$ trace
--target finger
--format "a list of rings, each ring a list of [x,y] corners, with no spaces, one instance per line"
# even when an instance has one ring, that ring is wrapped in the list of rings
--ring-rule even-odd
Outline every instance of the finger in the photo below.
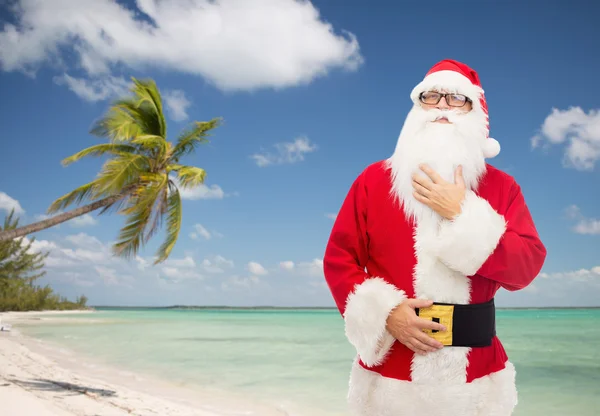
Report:
[[[412,341],[408,341],[403,344],[410,349],[410,350],[419,355],[425,355],[426,351],[423,350],[418,348]]]
[[[455,171],[455,183],[460,186],[465,186],[463,175],[462,165],[459,165]]]
[[[421,329],[426,329],[442,331],[443,332],[447,330],[445,326],[441,324],[427,319],[419,318],[418,317],[416,325]]]
[[[422,343],[426,345],[431,349],[433,350],[437,350],[443,347],[443,344],[429,335],[421,331],[417,330],[415,330],[414,337],[420,341]]]
[[[416,191],[414,191],[413,194],[414,197],[419,201],[431,207],[431,200],[427,197],[421,194]]]
[[[435,184],[445,183],[445,181],[436,171],[431,168],[426,164],[423,164],[418,167],[422,170],[422,171],[428,175]]]
[[[431,191],[416,181],[413,181],[412,184],[416,191],[422,195],[428,197],[431,193]]]
[[[432,188],[434,184],[427,178],[423,176],[417,174],[413,174],[412,177],[413,181],[419,184],[425,188],[427,189],[431,189]]]
[[[433,304],[433,300],[423,299],[410,299],[406,302],[410,307],[415,308],[425,308],[430,306]]]
[[[427,353],[428,352],[432,352],[437,350],[431,347],[430,347],[422,342],[418,339],[417,338],[413,338],[409,341],[413,347],[413,351],[418,352],[423,355]]]

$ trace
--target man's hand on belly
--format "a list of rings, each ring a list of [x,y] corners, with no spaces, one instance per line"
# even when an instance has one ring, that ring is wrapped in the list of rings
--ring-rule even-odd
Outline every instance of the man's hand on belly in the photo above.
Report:
[[[429,329],[443,331],[447,330],[444,326],[438,323],[418,317],[414,308],[425,308],[432,305],[434,301],[421,299],[407,299],[395,308],[387,318],[386,327],[390,334],[400,342],[419,355],[425,355],[426,353],[435,351],[443,347],[443,344],[424,333],[422,329]]]

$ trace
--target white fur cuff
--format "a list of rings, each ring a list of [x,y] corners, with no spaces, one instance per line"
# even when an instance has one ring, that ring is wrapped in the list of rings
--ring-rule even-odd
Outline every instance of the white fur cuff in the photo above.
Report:
[[[503,216],[497,213],[486,200],[478,196],[473,191],[467,191],[466,197],[463,202],[461,214],[452,220],[443,222],[440,228],[434,254],[450,268],[467,276],[475,274],[495,249],[506,229],[506,222]]]
[[[396,339],[386,330],[386,323],[388,315],[395,307],[406,299],[405,292],[388,283],[383,278],[373,277],[356,286],[355,291],[348,296],[344,315],[346,335],[351,344],[355,347],[362,362],[368,366],[378,365],[382,363],[390,349]]]

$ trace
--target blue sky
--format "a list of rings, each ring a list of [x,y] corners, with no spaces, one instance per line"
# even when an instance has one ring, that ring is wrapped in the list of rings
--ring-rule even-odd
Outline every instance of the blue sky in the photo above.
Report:
[[[104,161],[92,158],[64,168],[60,160],[99,141],[88,133],[92,122],[106,110],[111,99],[124,91],[131,76],[155,78],[166,101],[171,140],[192,120],[225,119],[210,141],[185,162],[207,169],[206,189],[186,196],[181,236],[168,263],[152,267],[152,255],[161,241],[161,234],[131,262],[111,257],[109,248],[124,220],[119,215],[90,216],[38,233],[36,248],[51,250],[44,281],[70,298],[84,292],[95,305],[165,305],[178,304],[334,306],[322,275],[322,257],[335,214],[355,176],[370,163],[390,156],[410,105],[409,92],[435,62],[448,57],[463,61],[479,72],[488,101],[492,136],[501,142],[503,152],[490,163],[514,176],[521,186],[549,255],[542,273],[526,291],[498,294],[500,306],[565,306],[600,305],[600,122],[596,82],[600,67],[597,45],[600,33],[596,20],[600,7],[589,2],[544,2],[542,7],[513,3],[383,2],[379,3],[319,1],[301,4],[291,0],[234,2],[204,7],[205,1],[190,1],[188,10],[152,0],[116,3],[112,0],[81,1],[60,8],[31,0],[22,0],[2,9],[0,40],[0,121],[3,127],[0,160],[0,212],[16,207],[24,224],[37,220],[55,198],[92,179]]]

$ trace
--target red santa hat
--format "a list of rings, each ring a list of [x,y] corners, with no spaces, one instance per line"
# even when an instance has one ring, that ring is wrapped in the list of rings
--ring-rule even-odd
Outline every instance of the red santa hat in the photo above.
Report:
[[[477,113],[485,125],[486,136],[482,142],[482,149],[484,157],[488,158],[492,158],[498,155],[500,151],[500,145],[498,141],[489,137],[489,122],[488,109],[483,90],[477,72],[463,63],[454,60],[446,59],[435,64],[427,73],[424,79],[415,87],[411,93],[411,98],[415,104],[419,105],[419,96],[422,92],[430,90],[435,90],[466,95],[473,103],[473,111]]]

